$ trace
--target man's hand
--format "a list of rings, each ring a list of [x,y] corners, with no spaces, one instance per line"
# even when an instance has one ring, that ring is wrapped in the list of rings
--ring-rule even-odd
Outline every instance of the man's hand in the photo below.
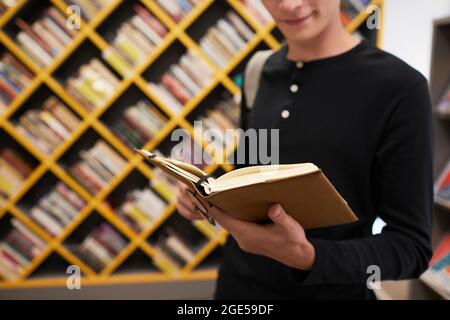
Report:
[[[181,183],[178,183],[178,187],[177,200],[176,207],[179,213],[184,217],[189,220],[196,220],[203,219],[203,216],[199,213],[194,210],[192,195],[188,193],[188,189],[186,185]]]
[[[254,223],[246,222],[232,218],[219,208],[214,206],[210,207],[208,203],[204,205],[208,208],[208,214],[214,218],[220,225],[230,233],[237,242],[240,248],[249,253],[261,255],[269,257],[291,267],[303,270],[309,270],[313,266],[315,259],[315,250],[313,245],[309,242],[301,225],[285,212],[281,205],[277,204],[272,205],[268,211],[268,217],[274,222],[271,224],[262,225]],[[177,209],[183,216],[189,219],[202,219],[201,214],[194,212],[193,208],[192,199],[186,188],[180,186],[180,191],[177,200],[178,200]]]

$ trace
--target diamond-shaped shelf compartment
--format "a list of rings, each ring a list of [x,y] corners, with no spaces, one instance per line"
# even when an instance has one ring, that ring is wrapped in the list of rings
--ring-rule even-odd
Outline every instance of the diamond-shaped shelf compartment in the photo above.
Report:
[[[88,129],[76,143],[57,161],[82,187],[92,195],[95,195],[107,187],[110,182],[117,176],[118,176],[127,164],[126,160],[104,139],[92,129]]]
[[[191,38],[195,40],[211,61],[215,63],[217,67],[222,69],[226,67],[233,58],[246,47],[247,43],[255,37],[255,32],[235,10],[225,1],[214,1],[205,11],[186,31]]]
[[[100,49],[93,44],[90,39],[86,39],[53,73],[53,77],[57,80],[66,93],[83,109],[88,112],[95,110],[104,106],[116,92],[122,78],[119,74],[116,73],[102,57]]]
[[[84,220],[72,234],[64,241],[64,245],[83,262],[96,272],[100,272],[114,260],[128,244],[128,240],[114,227],[105,219],[96,212],[93,212],[88,218]]]
[[[0,129],[0,211],[10,197],[14,195],[23,187],[26,180],[31,175],[33,171],[38,165],[38,161],[22,146],[4,131]]]
[[[146,95],[142,93],[138,87],[132,85],[126,90],[100,118],[101,122],[106,125],[109,130],[126,146],[131,150],[142,147],[154,139],[157,138],[162,128],[169,122],[169,117],[160,109]]]
[[[78,221],[80,212],[85,208],[87,204],[85,200],[63,182],[57,179],[51,172],[47,172],[18,202],[16,206],[21,209],[22,212],[26,214],[50,236],[57,237],[64,233],[65,228]]]
[[[0,100],[0,117],[9,107],[13,106],[15,100],[22,94],[24,90],[34,80],[35,76],[20,60],[16,55],[6,49],[0,42],[0,64],[2,72],[2,76],[3,80],[1,89]]]
[[[69,29],[66,25],[66,15],[56,7],[48,0],[42,1],[28,1],[22,7],[8,22],[3,28],[4,32],[14,41],[23,53],[37,66],[41,68],[47,67],[53,62],[55,58],[61,55],[65,49],[80,32],[75,29]]]
[[[165,37],[169,34],[169,29],[141,2],[137,0],[124,1],[117,7],[115,16],[109,16],[101,25],[97,27],[97,31],[105,40],[110,46],[101,53],[104,58],[119,74],[124,75],[130,74],[137,67],[142,65],[147,62],[152,55],[164,41]]]
[[[138,233],[150,228],[154,223],[159,223],[161,219],[167,218],[167,202],[159,192],[152,187],[152,181],[145,177],[138,170],[133,170],[106,199],[109,206],[115,214],[131,228],[134,232]]]
[[[157,249],[158,254],[155,256],[154,263],[158,263],[159,258],[169,261],[170,265],[176,269],[179,270],[189,264],[194,263],[198,254],[208,243],[208,239],[199,231],[193,226],[191,222],[182,217],[177,211],[168,218],[161,227],[146,240]]]
[[[71,137],[72,133],[80,126],[82,119],[55,94],[44,84],[35,91],[9,119],[23,138],[30,141],[48,156],[59,146]]]
[[[34,233],[27,225],[17,218],[9,214],[8,214],[0,220],[0,279],[7,281],[16,281],[31,269],[36,261],[48,247],[45,241]]]
[[[194,52],[184,46],[181,42],[177,40],[164,52],[164,56],[160,56],[143,74],[143,78],[147,81],[148,86],[153,93],[172,114],[180,114],[184,106],[186,105],[210,85],[214,79],[214,70],[206,63]]]

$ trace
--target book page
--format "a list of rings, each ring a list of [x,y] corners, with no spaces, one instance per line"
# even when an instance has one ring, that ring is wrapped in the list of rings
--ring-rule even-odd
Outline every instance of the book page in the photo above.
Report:
[[[212,193],[254,184],[271,182],[272,181],[280,180],[296,176],[309,174],[320,170],[318,167],[311,163],[306,163],[304,164],[281,165],[267,166],[260,166],[243,168],[228,173],[209,183]]]

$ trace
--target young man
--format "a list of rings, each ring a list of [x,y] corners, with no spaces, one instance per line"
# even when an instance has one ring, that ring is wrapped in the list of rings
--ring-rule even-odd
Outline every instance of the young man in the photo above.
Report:
[[[430,238],[433,204],[431,109],[427,83],[424,77],[401,60],[354,37],[346,32],[340,21],[340,0],[262,0],[287,40],[287,44],[269,58],[264,66],[258,92],[251,112],[242,100],[242,129],[280,129],[280,163],[311,162],[319,166],[359,217],[359,222],[346,225],[305,231],[280,205],[274,204],[267,213],[273,224],[263,225],[237,221],[218,208],[214,207],[209,212],[230,234],[224,250],[224,260],[220,269],[215,298],[371,299],[375,297],[367,284],[368,277],[379,270],[380,280],[416,278],[427,268],[431,252]],[[183,187],[178,198],[178,210],[185,218],[194,219],[202,217],[193,210],[192,200]],[[372,235],[371,230],[374,220],[380,216],[387,224],[380,235]]]

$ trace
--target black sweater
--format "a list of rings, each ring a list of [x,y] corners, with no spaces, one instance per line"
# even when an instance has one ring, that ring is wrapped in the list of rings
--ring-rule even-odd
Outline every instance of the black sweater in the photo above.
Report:
[[[316,249],[316,260],[311,270],[307,272],[291,268],[269,258],[244,252],[230,235],[224,249],[224,260],[220,270],[215,296],[219,299],[250,298],[331,299],[359,299],[374,298],[374,293],[367,288],[366,281],[373,271],[370,266],[374,265],[380,268],[382,280],[416,278],[426,269],[432,252],[430,241],[433,205],[432,142],[431,108],[427,81],[421,74],[397,58],[363,41],[353,49],[338,56],[307,62],[301,66],[287,59],[287,44],[271,56],[265,64],[258,93],[252,110],[248,112],[244,97],[241,108],[241,128],[280,129],[280,164],[312,162],[322,170],[359,218],[358,222],[341,226],[311,230],[305,233]],[[379,216],[387,223],[380,235],[371,235],[372,223]]]

